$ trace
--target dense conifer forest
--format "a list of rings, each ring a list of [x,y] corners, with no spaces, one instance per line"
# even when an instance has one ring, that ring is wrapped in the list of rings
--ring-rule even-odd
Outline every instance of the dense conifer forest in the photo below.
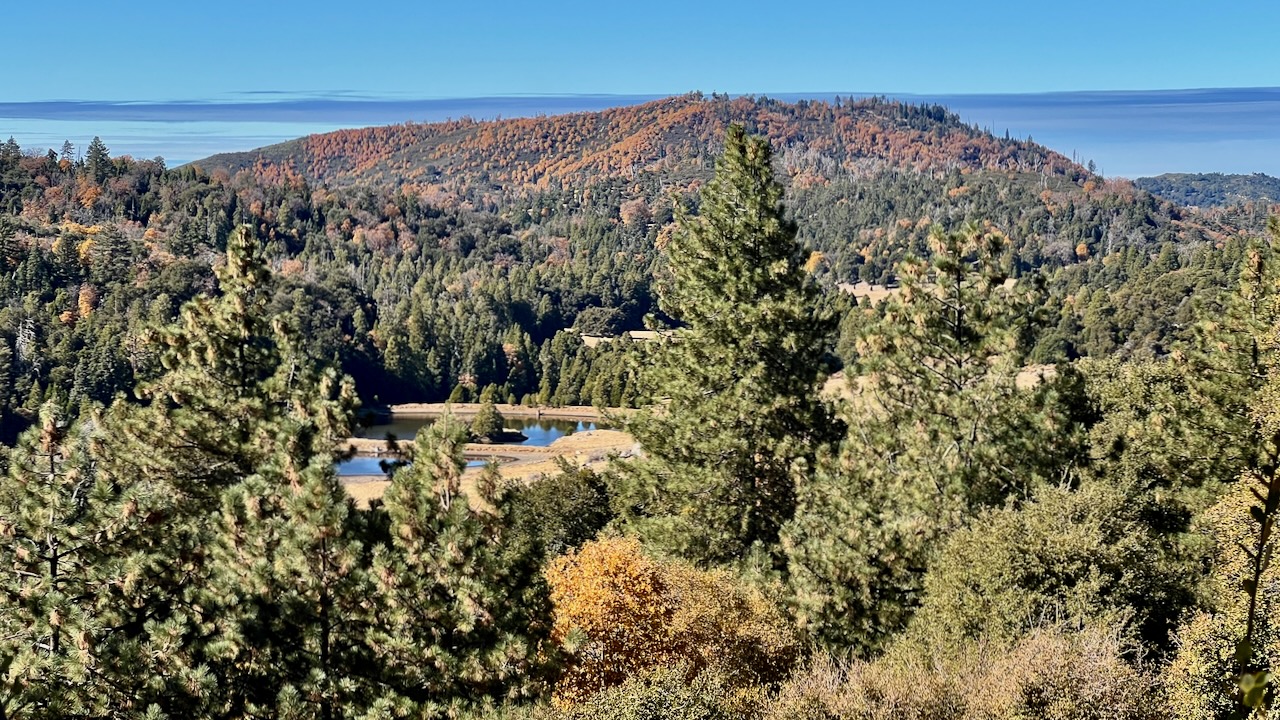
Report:
[[[965,125],[943,108],[876,100],[796,103],[693,95],[600,113],[486,123],[467,121],[346,131],[182,166],[111,155],[104,141],[46,152],[0,145],[0,630],[0,718],[471,718],[681,720],[728,718],[1263,718],[1280,649],[1271,531],[1280,503],[1280,222],[1265,201],[1195,211],[1091,171],[1041,146]],[[588,469],[568,466],[529,484],[465,466],[468,436],[495,432],[493,418],[439,420],[407,444],[383,498],[358,507],[334,469],[361,407],[442,400],[635,408],[618,419],[642,451]]]
[[[1246,175],[1169,173],[1160,176],[1136,179],[1135,184],[1140,188],[1183,205],[1205,207],[1241,204],[1250,202],[1275,203],[1280,196],[1280,179],[1261,173]]]

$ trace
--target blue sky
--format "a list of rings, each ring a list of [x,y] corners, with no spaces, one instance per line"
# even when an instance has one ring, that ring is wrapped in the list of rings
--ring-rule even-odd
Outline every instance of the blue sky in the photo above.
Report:
[[[65,137],[80,145],[100,134],[114,151],[181,162],[221,151],[248,149],[299,135],[345,127],[461,116],[494,117],[588,109],[694,90],[830,98],[833,94],[876,93],[945,102],[976,124],[1035,138],[1060,151],[1094,159],[1108,172],[1130,176],[1166,171],[1280,172],[1280,98],[1271,93],[1202,97],[1156,92],[1086,95],[1077,91],[1145,91],[1192,88],[1272,88],[1280,86],[1280,3],[1104,2],[1043,3],[941,2],[730,2],[693,0],[510,2],[220,0],[219,4],[145,0],[111,3],[66,0],[57,4],[16,2],[3,10],[7,34],[1,46],[0,136],[13,135],[26,147],[58,146]]]
[[[417,98],[570,93],[667,94],[696,90],[747,93],[846,91],[963,93],[1280,86],[1280,3],[1263,0],[1214,3],[1199,1],[945,2],[882,0],[875,2],[726,2],[722,0],[560,1],[311,0],[222,0],[212,3],[136,0],[113,2],[70,0],[57,3],[7,3],[0,63],[10,69],[0,87],[0,100],[163,100],[222,97],[254,92],[390,94]]]

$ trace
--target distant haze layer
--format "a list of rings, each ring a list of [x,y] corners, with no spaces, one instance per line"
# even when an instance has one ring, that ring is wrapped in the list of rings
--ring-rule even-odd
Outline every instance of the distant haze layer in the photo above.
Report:
[[[1171,172],[1280,173],[1280,88],[1221,89],[972,95],[923,95],[861,92],[769,93],[771,97],[788,100],[884,95],[910,102],[943,104],[968,121],[998,134],[1027,137],[1084,163],[1092,160],[1108,176],[1136,177]],[[340,95],[319,97],[270,94],[218,100],[171,102],[110,102],[64,101],[0,103],[0,141],[11,135],[26,149],[59,148],[65,139],[82,148],[97,134],[114,153],[148,158],[162,156],[172,166],[221,152],[248,150],[305,135],[345,128],[470,117],[481,119],[546,115],[597,110],[645,102],[661,96],[611,95],[518,96],[421,100]]]

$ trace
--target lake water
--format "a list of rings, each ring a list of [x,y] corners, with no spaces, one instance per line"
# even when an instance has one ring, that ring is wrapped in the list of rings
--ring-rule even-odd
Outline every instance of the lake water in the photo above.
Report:
[[[338,476],[352,476],[381,475],[383,471],[380,464],[385,458],[356,456],[337,464]],[[467,461],[467,467],[482,467],[486,462],[482,460]]]
[[[555,440],[577,432],[594,430],[601,426],[595,422],[558,419],[505,418],[504,427],[524,433],[528,439],[522,443],[499,444],[493,446],[497,453],[504,447],[517,447],[521,446],[544,447],[551,445]],[[435,422],[437,417],[400,418],[391,423],[371,426],[358,430],[355,436],[363,438],[383,439],[391,432],[399,441],[412,441],[419,430]],[[378,458],[357,456],[338,464],[338,475],[345,476],[382,474]],[[467,463],[468,468],[484,466],[484,461],[474,460]]]
[[[543,419],[504,417],[504,427],[521,432],[527,436],[528,440],[517,445],[543,447],[548,446],[557,439],[574,433],[597,429],[597,422],[541,418]],[[412,440],[420,429],[434,423],[439,418],[427,416],[398,418],[391,423],[371,426],[357,430],[356,436],[361,438],[384,439],[390,432],[399,440]]]

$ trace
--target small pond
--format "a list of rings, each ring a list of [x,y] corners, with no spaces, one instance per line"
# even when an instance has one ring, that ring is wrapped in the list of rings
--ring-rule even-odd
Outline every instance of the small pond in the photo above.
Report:
[[[591,431],[605,426],[593,421],[583,421],[560,419],[510,418],[505,418],[504,427],[523,433],[528,439],[522,443],[492,445],[496,453],[500,453],[501,448],[522,446],[545,447],[550,445],[557,439],[578,432]],[[411,441],[420,429],[434,423],[437,417],[422,416],[398,418],[387,424],[374,425],[358,429],[355,436],[363,438],[383,439],[391,432],[400,441]],[[382,474],[378,458],[356,456],[337,465],[339,476],[370,475]],[[467,463],[468,468],[484,466],[484,461],[473,460]]]

